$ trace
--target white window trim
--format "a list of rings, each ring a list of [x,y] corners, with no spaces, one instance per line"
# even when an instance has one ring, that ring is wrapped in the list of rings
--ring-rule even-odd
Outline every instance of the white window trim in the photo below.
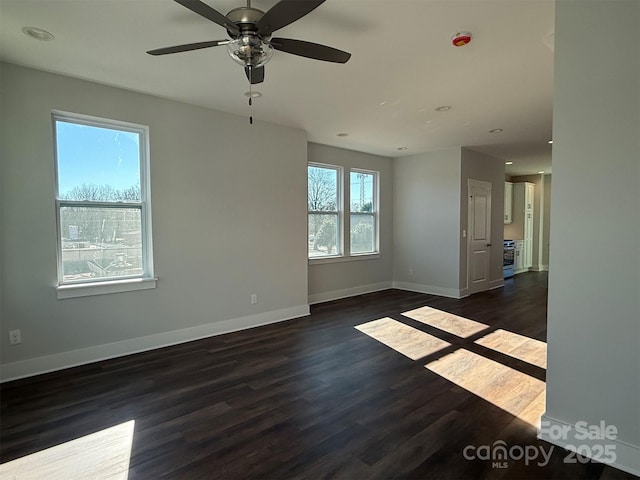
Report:
[[[88,283],[70,284],[60,285],[56,288],[57,292],[57,299],[63,299],[126,292],[131,291],[150,289],[156,288],[157,278],[137,278],[131,278],[107,281]]]
[[[309,257],[308,265],[313,265],[335,263],[350,262],[357,261],[372,260],[381,258],[381,254],[377,252],[373,253],[353,254],[348,256],[332,257]]]
[[[372,185],[373,191],[373,202],[372,206],[373,212],[369,213],[351,212],[351,203],[349,200],[349,222],[352,214],[361,215],[373,216],[374,224],[374,251],[370,252],[354,253],[350,251],[351,247],[350,243],[349,244],[349,256],[354,257],[362,257],[362,256],[379,258],[380,253],[379,234],[379,193],[380,173],[376,171],[354,168],[349,170],[349,178],[352,173],[362,173],[372,175],[374,180]],[[349,242],[350,242],[350,225],[349,223]]]
[[[340,233],[339,238],[340,245],[339,250],[340,254],[322,256],[308,257],[308,265],[315,265],[359,261],[381,259],[379,238],[380,238],[379,226],[380,184],[380,172],[376,171],[356,168],[352,168],[348,170],[349,182],[342,166],[315,162],[308,162],[308,166],[313,166],[323,168],[327,168],[338,170],[338,203],[339,207],[338,214],[339,229]],[[375,242],[375,252],[350,253],[350,217],[351,213],[350,198],[350,189],[347,185],[349,185],[351,172],[373,174],[374,178],[374,202]],[[307,215],[321,212],[311,212],[307,211]]]
[[[342,166],[313,162],[308,162],[308,167],[315,167],[335,170],[337,173],[337,186],[336,211],[307,211],[307,227],[309,214],[322,214],[326,215],[333,214],[337,214],[337,226],[338,232],[337,237],[336,254],[310,257],[307,259],[315,261],[333,260],[343,258],[345,253],[344,230],[345,232],[344,207],[344,190],[343,186],[344,178],[344,170]],[[308,239],[309,232],[306,234]]]
[[[150,157],[149,138],[149,126],[69,112],[52,110],[52,119],[54,158],[56,226],[56,248],[58,281],[57,282],[57,295],[59,299],[96,295],[155,288],[157,279],[154,275],[151,212],[151,193],[149,161]],[[140,202],[110,202],[68,201],[60,199],[58,185],[57,135],[56,126],[56,121],[61,121],[75,124],[122,130],[135,133],[140,136],[139,149],[141,198]],[[61,221],[61,207],[68,206],[89,206],[97,208],[120,208],[124,207],[141,208],[143,274],[139,276],[83,280],[68,282],[63,281]]]

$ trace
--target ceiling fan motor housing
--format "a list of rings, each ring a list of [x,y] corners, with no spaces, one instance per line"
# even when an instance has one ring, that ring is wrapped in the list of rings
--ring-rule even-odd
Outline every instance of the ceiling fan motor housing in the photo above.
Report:
[[[242,7],[231,10],[227,15],[227,18],[237,25],[242,33],[251,33],[255,34],[257,30],[256,25],[259,20],[264,16],[264,12],[258,9],[246,7]],[[232,39],[237,36],[232,32],[228,32]]]

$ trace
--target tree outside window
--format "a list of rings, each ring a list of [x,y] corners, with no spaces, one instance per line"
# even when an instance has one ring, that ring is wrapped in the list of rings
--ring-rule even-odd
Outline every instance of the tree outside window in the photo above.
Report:
[[[340,254],[340,232],[339,189],[340,169],[336,167],[313,165],[308,165],[308,254],[310,258],[315,257],[335,256]]]

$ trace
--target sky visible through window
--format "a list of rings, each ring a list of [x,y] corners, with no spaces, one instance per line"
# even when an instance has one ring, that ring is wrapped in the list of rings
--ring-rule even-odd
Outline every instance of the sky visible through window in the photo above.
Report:
[[[362,172],[351,172],[350,178],[351,211],[357,211],[367,210],[367,204],[369,212],[373,206],[373,182],[374,178],[373,174]]]
[[[140,152],[139,137],[137,133],[94,126],[81,125],[58,120],[56,124],[57,146],[58,178],[59,192],[61,197],[76,187],[92,184],[97,186],[108,185],[115,190],[122,190],[134,186],[140,188]]]

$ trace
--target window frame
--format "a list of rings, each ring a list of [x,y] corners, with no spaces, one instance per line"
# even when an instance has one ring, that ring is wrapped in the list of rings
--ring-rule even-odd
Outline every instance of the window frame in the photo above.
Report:
[[[340,258],[344,256],[345,249],[344,236],[344,210],[343,206],[344,202],[344,191],[343,186],[344,171],[343,167],[337,165],[333,165],[314,162],[308,162],[307,167],[307,204],[308,200],[309,185],[308,180],[308,171],[309,167],[327,169],[336,171],[336,211],[312,211],[307,208],[307,239],[311,233],[308,230],[310,215],[336,215],[336,254],[324,255],[311,256],[307,255],[309,260],[323,260]]]
[[[349,255],[352,257],[359,257],[364,256],[379,255],[380,251],[379,244],[379,172],[371,170],[355,168],[351,168],[349,171],[349,182],[351,182],[351,173],[360,173],[373,176],[372,187],[372,212],[353,212],[351,209],[352,205],[351,198],[349,199]],[[373,217],[373,250],[365,252],[353,252],[351,242],[351,215]],[[349,189],[349,196],[351,197],[351,186]]]
[[[308,161],[307,166],[333,169],[339,171],[337,188],[338,204],[338,227],[339,233],[338,240],[340,244],[339,253],[333,255],[315,256],[307,256],[309,265],[367,260],[380,258],[379,226],[380,222],[380,171],[357,168],[347,168],[339,165]],[[351,253],[351,201],[350,178],[352,172],[369,174],[374,176],[372,205],[374,222],[374,244],[375,250],[370,252]],[[310,211],[307,207],[307,227],[309,223],[309,214],[322,214],[323,212]],[[307,230],[307,239],[311,233]],[[307,182],[307,195],[309,186]],[[364,215],[372,215],[368,213]]]
[[[53,137],[54,175],[54,192],[56,223],[57,284],[58,298],[64,298],[121,292],[125,291],[155,288],[157,280],[154,275],[151,214],[149,126],[57,110],[53,110],[51,116]],[[58,122],[122,131],[137,134],[139,147],[140,201],[81,201],[61,199],[59,186],[58,136]],[[142,273],[138,275],[127,275],[111,277],[71,280],[64,280],[64,271],[62,249],[62,210],[67,207],[93,208],[97,209],[110,208],[140,210]]]

